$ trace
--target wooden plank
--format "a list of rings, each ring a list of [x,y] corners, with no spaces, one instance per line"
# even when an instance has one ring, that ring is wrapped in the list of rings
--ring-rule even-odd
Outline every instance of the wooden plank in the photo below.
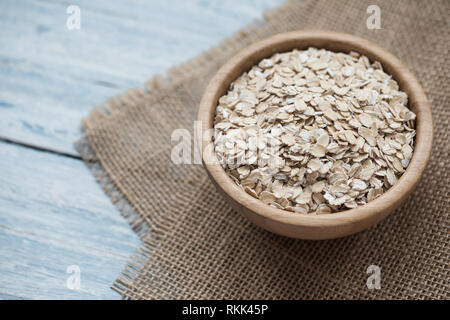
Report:
[[[105,299],[120,298],[117,294],[109,288],[129,258],[136,250],[139,244],[139,239],[100,188],[85,165],[79,160],[0,142],[0,298],[11,299],[15,298],[34,299]],[[66,281],[69,276],[66,270],[69,265],[79,265],[81,273],[81,287],[79,291],[67,289]]]
[[[68,2],[62,1],[34,1],[19,0],[0,3],[0,28],[2,32],[0,39],[0,138],[8,139],[76,155],[72,142],[80,135],[80,119],[87,116],[91,108],[111,96],[122,92],[126,89],[141,86],[151,76],[197,55],[257,18],[261,19],[264,11],[279,4],[282,0],[225,1],[182,0],[160,1],[95,1],[81,0],[77,2],[81,9],[81,29],[69,31],[66,27]]]

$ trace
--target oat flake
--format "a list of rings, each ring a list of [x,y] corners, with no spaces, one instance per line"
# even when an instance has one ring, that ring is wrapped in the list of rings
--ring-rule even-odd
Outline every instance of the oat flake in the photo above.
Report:
[[[396,183],[407,167],[413,155],[415,131],[415,115],[408,107],[408,96],[398,89],[398,84],[383,71],[380,63],[370,62],[368,58],[354,52],[347,54],[309,48],[303,51],[295,50],[284,53],[278,53],[256,65],[231,84],[227,93],[219,99],[214,122],[214,143],[216,153],[228,175],[250,195],[274,207],[290,211],[296,214],[326,214],[357,207],[375,199]]]

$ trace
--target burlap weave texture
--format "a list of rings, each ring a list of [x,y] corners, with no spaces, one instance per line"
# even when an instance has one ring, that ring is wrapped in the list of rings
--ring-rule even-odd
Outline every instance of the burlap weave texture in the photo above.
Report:
[[[450,71],[448,59],[450,51],[450,0],[416,1],[328,1],[304,0],[290,2],[266,14],[265,22],[242,30],[226,41],[183,65],[170,70],[167,77],[160,77],[150,80],[145,91],[137,89],[112,99],[94,111],[84,122],[85,135],[77,144],[79,151],[106,192],[142,238],[144,243],[112,287],[126,299],[390,299],[446,299],[450,298],[449,201],[450,168],[448,123],[450,119]],[[388,218],[368,230],[350,237],[326,241],[301,241],[274,235],[253,225],[232,210],[216,191],[201,165],[174,165],[170,159],[172,130],[185,127],[192,133],[198,105],[205,86],[218,68],[235,53],[249,44],[277,33],[303,29],[324,29],[350,33],[371,40],[397,56],[412,70],[423,86],[432,104],[435,130],[433,152],[429,165],[419,185],[405,204]],[[369,30],[366,25],[367,6],[377,4],[381,10],[381,30]],[[366,268],[374,264],[381,268],[381,290],[368,290]]]

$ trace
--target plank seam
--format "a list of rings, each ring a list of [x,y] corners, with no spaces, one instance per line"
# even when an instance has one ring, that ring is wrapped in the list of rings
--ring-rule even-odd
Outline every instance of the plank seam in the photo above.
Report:
[[[16,140],[11,139],[2,137],[0,137],[0,142],[23,147],[34,150],[53,154],[57,155],[74,159],[81,160],[81,156],[76,154],[72,154],[64,152],[49,148],[43,147],[28,143],[23,142]]]

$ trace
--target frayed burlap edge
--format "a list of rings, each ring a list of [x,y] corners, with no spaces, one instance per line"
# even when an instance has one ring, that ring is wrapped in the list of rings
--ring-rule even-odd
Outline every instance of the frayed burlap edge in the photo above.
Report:
[[[211,297],[232,298],[241,297],[230,292],[224,287],[218,296],[211,290],[198,294],[205,286],[196,285],[195,281],[209,276],[208,286],[215,276],[195,269],[197,261],[189,261],[189,254],[183,256],[180,250],[175,253],[170,250],[175,249],[173,241],[180,239],[176,233],[180,231],[180,225],[173,220],[182,222],[181,230],[185,223],[197,223],[192,219],[176,220],[174,211],[165,216],[163,210],[142,211],[141,202],[132,201],[134,193],[126,194],[132,190],[118,190],[117,186],[121,186],[121,180],[128,172],[115,171],[116,162],[110,161],[121,148],[97,148],[105,143],[104,137],[110,135],[114,128],[119,128],[127,118],[128,124],[133,123],[132,115],[150,120],[147,124],[147,134],[153,137],[152,128],[156,123],[149,114],[155,113],[155,120],[161,115],[164,121],[158,128],[170,127],[183,124],[174,121],[168,122],[166,117],[170,117],[170,110],[161,111],[155,108],[169,106],[173,103],[178,104],[177,112],[181,112],[183,116],[178,116],[176,121],[195,115],[195,110],[182,110],[179,99],[187,98],[193,107],[198,104],[198,100],[205,83],[192,85],[205,78],[205,74],[211,74],[233,54],[250,43],[272,34],[305,27],[317,29],[328,28],[361,36],[382,44],[389,50],[400,55],[404,62],[410,64],[424,82],[425,88],[435,100],[440,115],[445,119],[445,102],[448,96],[448,88],[445,84],[435,88],[439,82],[437,78],[444,79],[448,73],[440,74],[433,74],[431,78],[427,77],[426,66],[433,68],[437,62],[435,56],[429,58],[429,54],[435,54],[435,50],[429,50],[435,45],[444,53],[446,48],[443,36],[431,37],[432,32],[444,30],[442,19],[435,23],[415,26],[415,22],[439,11],[442,17],[443,7],[436,1],[420,9],[423,15],[413,14],[414,19],[404,20],[396,27],[403,31],[403,37],[397,37],[395,29],[383,29],[383,32],[368,32],[365,28],[365,20],[340,19],[345,11],[348,15],[365,12],[365,7],[369,2],[346,0],[339,1],[339,5],[334,2],[317,2],[312,0],[288,4],[266,15],[266,23],[251,26],[240,32],[216,48],[209,51],[179,67],[171,69],[167,75],[154,77],[147,85],[145,89],[135,89],[109,100],[104,104],[96,108],[89,119],[84,120],[85,135],[76,146],[107,194],[118,207],[122,214],[130,223],[144,242],[111,287],[125,298],[134,299],[168,298]],[[408,258],[405,262],[400,258],[399,263],[395,263],[395,255],[388,261],[382,250],[377,247],[373,256],[365,263],[373,263],[372,258],[377,258],[381,261],[386,261],[393,271],[401,275],[406,262],[410,274],[417,277],[402,277],[407,281],[397,289],[399,281],[391,281],[391,287],[386,292],[355,293],[352,286],[347,286],[347,291],[340,288],[329,287],[327,283],[322,281],[320,271],[312,281],[314,288],[302,295],[292,293],[307,289],[300,286],[292,287],[289,277],[278,277],[284,282],[281,287],[295,289],[282,297],[287,298],[297,297],[310,298],[356,298],[360,297],[371,298],[428,298],[448,296],[448,282],[445,286],[448,261],[444,247],[446,231],[445,226],[446,221],[444,213],[448,204],[446,169],[444,162],[438,162],[437,159],[445,159],[447,142],[442,133],[446,125],[442,120],[436,122],[436,130],[441,133],[440,145],[443,150],[434,150],[434,156],[431,160],[432,170],[442,170],[440,179],[434,181],[430,175],[424,177],[423,183],[430,187],[433,181],[440,189],[432,189],[433,195],[427,190],[421,190],[429,195],[423,197],[424,207],[416,209],[413,202],[405,207],[402,214],[409,216],[408,210],[416,213],[410,217],[415,220],[397,218],[398,214],[390,217],[390,224],[406,222],[403,226],[413,234],[401,249]],[[412,7],[408,5],[420,2],[408,3],[380,2],[388,19],[383,21],[393,21],[392,18],[400,18],[403,12]],[[399,239],[391,229],[391,236],[372,232],[372,236],[382,238],[389,249]],[[195,270],[184,270],[198,272],[186,278],[184,273],[177,278],[177,272],[183,267],[186,258],[189,266]],[[438,220],[426,222],[432,224],[429,229],[421,228],[418,221],[430,215]],[[417,269],[412,266],[417,264],[422,268],[428,267],[438,275],[416,273]],[[410,256],[408,250],[413,250],[412,243],[427,240],[428,247],[421,246],[413,248],[415,253]],[[308,248],[315,252],[316,246],[298,245],[297,249],[305,249],[304,254],[309,252]],[[271,295],[263,295],[267,298],[281,297],[281,289],[277,288]],[[431,201],[439,201],[439,194],[442,201],[433,211],[426,211],[432,205]],[[145,196],[141,195],[140,201],[155,203],[151,195]],[[357,240],[368,244],[372,241],[365,239],[364,233],[357,236]],[[405,46],[415,50],[416,56],[406,54]],[[315,20],[322,12],[329,12],[328,18]],[[428,47],[421,46],[420,36],[426,37]],[[260,233],[253,242],[250,241],[246,244],[253,244],[264,238]],[[171,265],[167,270],[159,269],[159,263]],[[408,32],[418,32],[416,36],[410,38],[404,36]],[[158,148],[156,156],[171,149]],[[136,167],[133,163],[133,156],[126,159],[130,165]],[[170,294],[169,290],[183,290],[178,294]],[[278,243],[279,247],[291,242],[286,240]],[[341,246],[352,242],[347,240],[341,240]],[[123,142],[133,144],[133,139],[124,139]],[[395,49],[399,44],[400,38],[403,43],[399,50]],[[429,33],[420,33],[420,28],[425,28]],[[428,277],[420,283],[419,275]],[[121,131],[122,135],[114,137],[120,138],[129,131]],[[127,149],[132,155],[135,150],[131,147]],[[249,236],[262,230],[245,233]],[[432,243],[435,236],[441,243]],[[445,55],[437,55],[439,59],[445,60]],[[436,244],[442,251],[433,250]],[[393,15],[389,15],[390,9],[395,9]],[[194,175],[199,172],[195,167],[189,170],[195,170]],[[342,278],[340,284],[345,285],[346,281]],[[360,253],[361,258],[367,258],[364,253]],[[92,151],[89,146],[93,147],[98,157]],[[344,271],[338,268],[345,276],[349,276]],[[195,242],[189,243],[193,246],[200,244]],[[162,137],[155,132],[154,137]],[[445,227],[441,228],[439,222],[443,223]],[[346,261],[347,265],[351,266],[351,261]],[[315,276],[313,271],[308,277]],[[361,276],[354,279],[364,280]],[[232,280],[241,280],[231,276]],[[173,203],[166,203],[173,208]],[[142,156],[152,155],[148,152]],[[268,245],[273,242],[267,239]],[[169,179],[171,173],[167,172]],[[133,128],[129,124],[128,129]],[[226,286],[230,282],[224,282]],[[130,205],[131,201],[135,206]],[[394,245],[395,250],[399,249]]]
[[[151,258],[151,249],[157,246],[160,239],[168,234],[163,231],[169,229],[174,217],[166,215],[159,217],[150,222],[144,220],[135,209],[123,193],[121,193],[90,146],[88,135],[89,130],[107,118],[119,114],[122,109],[131,107],[145,99],[149,104],[167,94],[188,77],[192,78],[199,74],[207,64],[213,63],[217,55],[230,56],[242,47],[242,43],[248,34],[257,34],[261,25],[283,16],[300,3],[290,0],[284,4],[274,9],[267,10],[264,14],[264,21],[258,21],[243,28],[226,40],[182,64],[169,69],[166,75],[157,74],[145,83],[145,89],[135,88],[111,98],[92,110],[88,118],[83,119],[82,124],[84,132],[80,139],[75,142],[75,147],[101,187],[140,238],[142,242],[135,254],[131,256],[126,265],[110,288],[122,295],[127,289],[133,288],[133,282],[144,266],[145,261]]]

